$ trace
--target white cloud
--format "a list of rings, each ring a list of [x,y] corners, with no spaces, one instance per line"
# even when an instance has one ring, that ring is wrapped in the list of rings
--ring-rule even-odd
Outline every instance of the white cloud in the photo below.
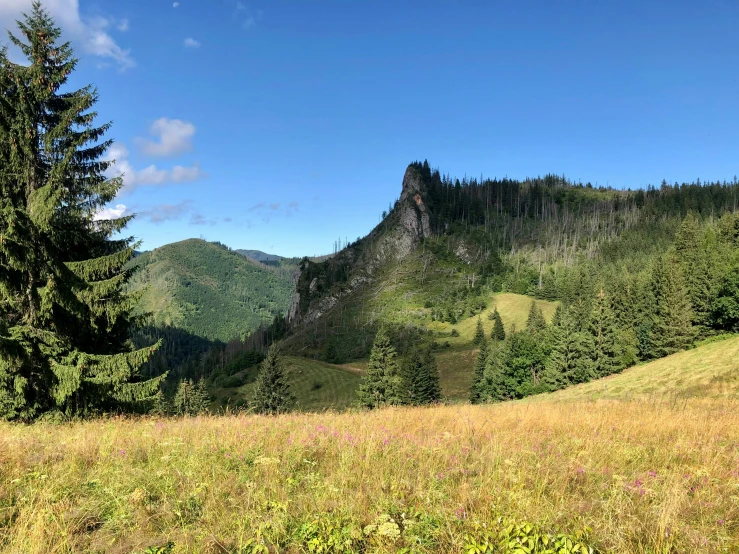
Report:
[[[117,29],[122,32],[127,32],[129,29],[129,20],[124,18],[118,22]]]
[[[128,158],[129,154],[125,146],[116,142],[109,150],[105,158],[109,161],[115,160],[114,164],[110,167],[107,173],[108,177],[122,177],[124,185],[118,195],[125,195],[142,186],[161,186],[172,183],[182,183],[193,182],[206,176],[204,174],[197,163],[191,166],[176,165],[170,169],[161,169],[153,164],[140,170],[134,169]]]
[[[195,126],[191,123],[176,119],[169,119],[164,117],[155,121],[150,128],[150,134],[159,140],[144,139],[140,138],[135,140],[145,153],[152,156],[172,156],[177,155],[192,149],[192,138],[195,133]]]
[[[202,45],[201,44],[200,42],[190,37],[189,37],[184,40],[184,46],[188,48],[198,48]]]
[[[177,204],[162,204],[156,205],[148,209],[137,212],[138,216],[152,223],[162,223],[166,221],[177,220],[190,211],[192,203],[192,200],[185,200]]]
[[[99,209],[93,218],[94,221],[116,219],[128,215],[129,212],[127,206],[123,204],[118,204],[114,207],[110,207],[104,208]]]
[[[180,5],[179,2],[174,2],[173,4],[173,8],[177,8]]]
[[[71,39],[81,51],[92,55],[110,59],[115,62],[122,71],[136,65],[128,50],[121,48],[106,31],[112,20],[101,17],[85,18],[79,13],[79,0],[45,0],[43,6],[62,29],[65,34],[62,40]],[[33,0],[0,0],[0,29],[9,29],[18,36],[18,29],[15,21],[21,18],[23,13],[30,13]]]

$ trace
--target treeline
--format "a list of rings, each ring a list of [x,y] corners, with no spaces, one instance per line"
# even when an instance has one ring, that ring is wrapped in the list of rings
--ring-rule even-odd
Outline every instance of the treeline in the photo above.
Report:
[[[607,265],[599,274],[595,265],[585,265],[572,272],[570,285],[549,325],[533,303],[525,330],[512,330],[504,340],[492,340],[482,345],[476,365],[475,379],[470,395],[472,402],[500,401],[558,389],[612,374],[638,362],[662,357],[690,347],[697,338],[705,338],[718,333],[739,331],[739,213],[726,213],[722,218],[702,224],[692,213],[687,215],[678,229],[674,246],[662,255],[655,257],[642,271],[613,273]]]

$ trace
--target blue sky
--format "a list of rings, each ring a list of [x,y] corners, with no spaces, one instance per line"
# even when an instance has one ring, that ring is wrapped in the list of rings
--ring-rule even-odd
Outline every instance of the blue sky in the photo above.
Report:
[[[425,159],[446,174],[523,177],[553,172],[584,181],[620,187],[636,187],[668,181],[731,179],[739,172],[739,52],[735,40],[739,19],[739,0],[668,1],[534,1],[189,0],[139,0],[47,0],[48,9],[66,29],[82,60],[71,84],[95,83],[100,92],[100,120],[112,120],[118,171],[126,170],[126,186],[111,207],[139,213],[129,232],[144,240],[145,250],[193,236],[219,240],[235,248],[259,249],[284,255],[310,255],[330,252],[335,239],[363,236],[378,222],[380,214],[399,195],[403,173],[408,162]],[[5,28],[32,0],[1,0],[0,23]]]

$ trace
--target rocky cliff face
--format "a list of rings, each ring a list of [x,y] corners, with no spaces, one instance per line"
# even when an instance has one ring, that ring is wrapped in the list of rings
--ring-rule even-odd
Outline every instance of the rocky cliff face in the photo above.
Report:
[[[371,283],[373,273],[384,263],[391,260],[402,261],[419,246],[422,239],[431,236],[430,214],[424,200],[425,188],[420,174],[416,168],[409,166],[404,174],[401,196],[390,214],[362,240],[339,253],[330,259],[320,263],[305,262],[302,266],[297,281],[296,291],[288,313],[288,323],[292,325],[314,321],[333,308],[341,297],[349,294],[358,287]]]

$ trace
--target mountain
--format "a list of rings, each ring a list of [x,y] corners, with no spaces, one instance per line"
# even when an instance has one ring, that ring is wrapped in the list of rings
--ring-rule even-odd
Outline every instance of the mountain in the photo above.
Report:
[[[233,251],[223,245],[196,239],[189,239],[140,254],[132,262],[132,268],[137,269],[131,281],[131,290],[141,292],[139,311],[152,313],[154,326],[173,326],[205,339],[226,341],[247,335],[261,324],[272,321],[275,317],[284,315],[289,304],[293,288],[293,271],[289,269],[270,268]]]
[[[739,277],[739,182],[695,182],[632,190],[620,190],[576,183],[556,174],[527,180],[498,179],[451,179],[423,163],[411,163],[404,174],[400,197],[377,227],[327,260],[302,260],[288,316],[289,332],[283,347],[287,352],[338,364],[366,361],[377,329],[386,326],[401,357],[418,343],[432,345],[440,365],[449,357],[465,361],[455,369],[465,374],[474,362],[472,337],[479,316],[488,327],[487,316],[500,294],[512,294],[524,299],[516,310],[526,315],[533,299],[560,304],[566,314],[566,320],[587,352],[598,308],[609,313],[607,336],[616,338],[611,366],[620,368],[638,361],[647,361],[688,347],[695,337],[704,338],[719,332],[739,330],[739,300],[735,294]],[[539,349],[531,366],[509,377],[510,397],[524,396],[543,389],[542,375],[556,341],[536,339],[530,345]],[[600,374],[585,364],[581,378],[590,379]],[[510,364],[521,359],[505,341]],[[516,331],[525,331],[527,317],[518,317]],[[570,335],[564,330],[557,341]]]
[[[280,261],[284,259],[282,256],[275,255],[262,252],[258,250],[253,250],[237,249],[234,251],[250,259],[257,261],[266,265],[277,265]]]

